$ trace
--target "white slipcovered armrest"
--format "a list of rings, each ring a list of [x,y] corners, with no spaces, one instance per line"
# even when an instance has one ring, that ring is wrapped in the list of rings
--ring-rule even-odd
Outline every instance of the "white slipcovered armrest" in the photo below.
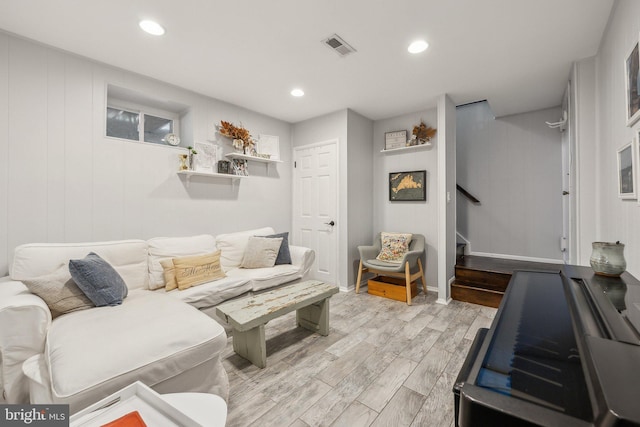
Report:
[[[0,325],[4,325],[0,329],[0,369],[4,396],[7,402],[12,404],[23,403],[29,403],[29,387],[27,379],[22,370],[22,364],[26,359],[43,352],[47,333],[51,323],[51,312],[43,300],[37,296],[30,293],[23,283],[3,277],[0,281]]]
[[[309,248],[298,246],[291,245],[289,246],[292,263],[292,265],[299,266],[302,279],[308,273],[312,266],[315,258],[315,254],[313,250]]]

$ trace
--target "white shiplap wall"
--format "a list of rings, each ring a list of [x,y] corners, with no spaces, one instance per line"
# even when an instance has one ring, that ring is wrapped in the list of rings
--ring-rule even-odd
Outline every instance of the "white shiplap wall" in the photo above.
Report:
[[[290,124],[145,77],[114,68],[0,32],[0,276],[5,274],[15,245],[31,242],[68,242],[189,235],[201,233],[216,234],[270,225],[279,231],[288,231],[291,223],[291,149]],[[104,114],[106,87],[109,83],[191,106],[190,116],[195,140],[218,139],[225,152],[231,151],[230,143],[215,133],[215,124],[222,120],[240,122],[255,134],[279,135],[282,164],[268,168],[262,163],[250,163],[251,177],[233,185],[227,180],[194,177],[189,188],[177,174],[178,156],[182,149],[123,141],[104,137]]]
[[[628,271],[640,278],[640,207],[635,200],[622,200],[617,197],[617,149],[632,140],[636,131],[640,130],[640,121],[631,128],[626,126],[624,60],[633,45],[638,42],[640,29],[640,3],[636,0],[619,0],[615,4],[596,59],[597,100],[596,105],[597,140],[596,153],[596,187],[592,190],[596,192],[596,239],[607,241],[620,241],[626,244],[625,253]]]

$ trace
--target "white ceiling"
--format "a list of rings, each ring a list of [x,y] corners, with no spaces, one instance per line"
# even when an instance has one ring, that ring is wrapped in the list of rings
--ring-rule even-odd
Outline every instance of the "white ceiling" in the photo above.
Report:
[[[497,117],[560,105],[572,62],[596,54],[614,0],[224,0],[0,0],[0,28],[12,33],[170,83],[293,123],[348,107],[374,120],[434,107],[439,94],[448,93],[457,105],[487,99]],[[336,32],[358,51],[343,59],[320,42]],[[142,32],[136,24],[142,19],[155,19],[167,29],[164,37],[154,37]],[[431,45],[426,52],[416,55],[407,54],[408,43],[422,37]],[[307,95],[294,99],[289,93],[293,87],[302,87]]]

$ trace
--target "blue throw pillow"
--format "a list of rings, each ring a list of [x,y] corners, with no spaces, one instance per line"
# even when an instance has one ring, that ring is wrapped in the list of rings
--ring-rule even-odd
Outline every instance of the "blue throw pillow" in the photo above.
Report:
[[[98,255],[91,251],[84,259],[72,260],[69,261],[69,270],[74,281],[87,297],[98,307],[119,305],[128,294],[128,290],[126,284],[122,278],[112,266]]]
[[[262,236],[268,238],[282,238],[282,242],[274,265],[288,264],[292,264],[289,246],[288,237],[289,233],[287,231],[283,233],[275,234],[274,235]]]

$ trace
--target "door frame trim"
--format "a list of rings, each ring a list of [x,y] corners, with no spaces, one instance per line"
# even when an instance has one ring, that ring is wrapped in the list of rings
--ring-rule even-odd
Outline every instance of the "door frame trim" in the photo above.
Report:
[[[291,228],[294,232],[297,220],[295,213],[295,201],[297,186],[298,185],[295,174],[296,152],[302,150],[330,145],[335,145],[336,161],[336,183],[335,187],[336,201],[336,220],[337,225],[333,227],[336,234],[335,266],[336,270],[334,273],[335,279],[335,284],[340,288],[340,272],[343,266],[340,264],[341,254],[343,251],[341,245],[341,226],[342,222],[340,206],[340,186],[341,180],[340,167],[341,163],[340,161],[339,138],[336,137],[322,141],[303,145],[294,146],[292,155],[293,161],[291,165],[292,179],[292,196],[291,211],[292,221]]]

